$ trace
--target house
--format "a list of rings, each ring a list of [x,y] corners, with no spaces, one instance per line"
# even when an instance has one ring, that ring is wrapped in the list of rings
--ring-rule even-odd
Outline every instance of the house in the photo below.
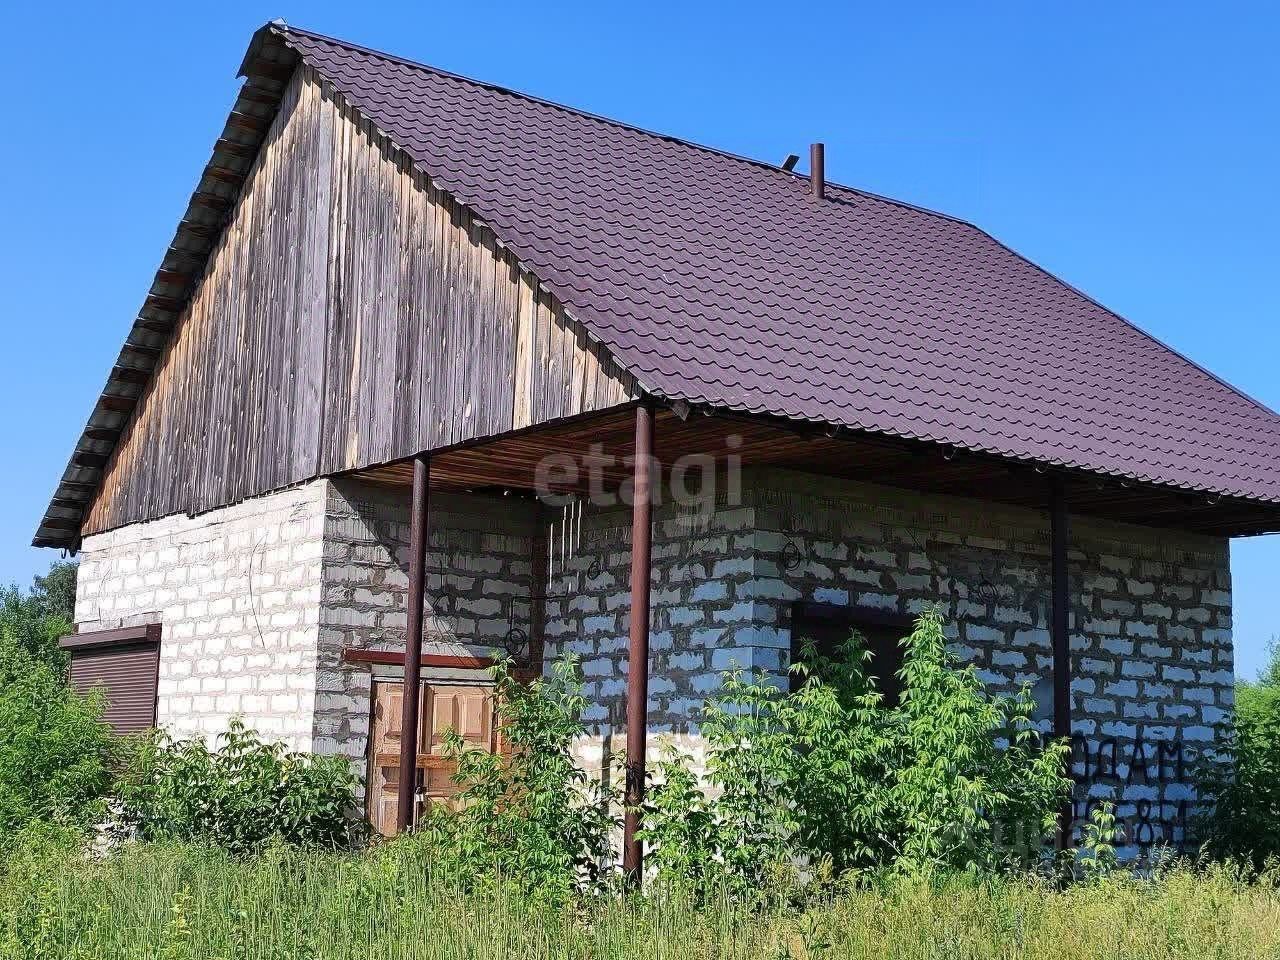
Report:
[[[1033,683],[1046,730],[1073,738],[1077,822],[1098,799],[1116,799],[1137,846],[1180,838],[1192,791],[1187,766],[1233,707],[1229,538],[1280,530],[1280,417],[966,222],[826,181],[818,144],[805,174],[674,139],[274,22],[252,36],[238,97],[34,539],[82,555],[72,671],[80,685],[104,684],[121,730],[158,723],[179,734],[214,736],[233,715],[295,747],[346,755],[366,777],[370,818],[385,833],[409,823],[416,802],[449,797],[448,767],[435,755],[444,726],[491,750],[496,742],[485,666],[507,654],[535,673],[565,651],[580,656],[589,699],[582,762],[596,769],[626,746],[633,800],[659,733],[695,749],[697,712],[733,663],[784,677],[797,640],[867,633],[881,678],[891,684],[896,640],[925,605],[941,605],[958,655],[998,690]],[[625,861],[640,862],[630,823]]]

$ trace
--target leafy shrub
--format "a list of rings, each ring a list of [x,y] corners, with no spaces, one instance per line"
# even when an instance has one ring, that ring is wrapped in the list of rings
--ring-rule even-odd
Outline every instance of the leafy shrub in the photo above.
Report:
[[[345,849],[360,840],[363,831],[355,803],[356,782],[345,758],[289,752],[283,744],[267,742],[234,718],[213,751],[201,739],[173,740],[160,731],[140,744],[120,787],[121,825],[147,840],[183,840],[214,844],[236,854],[256,853],[273,840],[293,845]]]
[[[23,648],[11,637],[0,637],[0,838],[36,821],[84,827],[105,812],[103,797],[109,786],[116,753],[116,742],[107,725],[100,721],[103,704],[100,697],[80,698],[69,689],[54,666]]]
[[[1273,657],[1272,670],[1278,682],[1242,683],[1237,686],[1234,722],[1222,725],[1222,749],[1208,754],[1200,767],[1200,796],[1207,809],[1197,825],[1208,853],[1214,857],[1240,859],[1262,869],[1269,859],[1280,859],[1280,672],[1275,669],[1280,657]]]
[[[701,730],[706,746],[706,792],[689,765],[689,758],[669,747],[658,767],[658,779],[648,788],[641,837],[649,851],[648,862],[661,883],[705,899],[722,892],[732,895],[775,888],[799,853],[803,813],[796,800],[800,790],[798,765],[803,762],[788,697],[766,678],[731,671],[723,676],[722,695],[705,709]]]
[[[901,854],[908,863],[966,868],[999,866],[1013,855],[1037,854],[1044,838],[1055,826],[1058,809],[1072,785],[1063,774],[1069,750],[1067,742],[1044,743],[1034,722],[1035,702],[1027,683],[1013,697],[988,695],[972,664],[961,669],[948,652],[941,619],[933,613],[920,618],[913,633],[904,640],[903,694],[900,706],[886,715],[886,728],[894,744],[887,773],[891,821],[903,837]]]
[[[1114,804],[1108,801],[1094,808],[1083,830],[1079,854],[1070,865],[1075,875],[1087,881],[1096,883],[1113,874],[1119,869],[1119,861],[1115,845],[1123,841],[1123,832],[1114,811]]]
[[[704,899],[730,878],[723,861],[728,821],[718,804],[712,802],[684,756],[668,746],[656,768],[657,783],[647,791],[641,836],[647,847],[645,864],[673,893],[689,895]],[[778,860],[778,854],[767,844],[744,851],[753,864],[750,874],[759,875],[767,865]]]
[[[567,657],[554,665],[551,675],[523,684],[513,676],[510,662],[493,667],[498,712],[505,749],[497,754],[471,748],[453,731],[445,735],[446,754],[457,761],[458,809],[432,808],[417,826],[432,848],[433,868],[468,888],[497,881],[514,886],[532,898],[563,903],[572,893],[597,890],[609,882],[610,834],[617,825],[612,777],[600,784],[578,766],[570,749],[585,731],[580,718],[585,704],[575,662]]]
[[[670,756],[661,764],[645,810],[645,836],[654,849],[652,862],[662,879],[677,884],[700,884],[712,875],[740,891],[758,888],[781,863],[798,860],[836,873],[888,865],[903,868],[998,868],[1012,859],[1038,855],[1070,782],[1063,775],[1067,745],[1043,743],[1033,721],[1034,704],[1026,687],[1013,697],[988,695],[972,667],[960,668],[948,653],[941,618],[927,612],[903,642],[902,692],[898,706],[886,707],[865,667],[869,654],[858,635],[852,635],[834,660],[823,659],[809,646],[797,670],[806,678],[798,691],[787,693],[763,676],[726,675],[722,696],[708,706],[702,725],[710,793],[698,789],[684,757]]]

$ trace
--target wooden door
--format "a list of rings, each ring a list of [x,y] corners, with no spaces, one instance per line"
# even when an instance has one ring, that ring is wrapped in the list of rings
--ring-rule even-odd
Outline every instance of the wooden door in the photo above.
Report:
[[[398,801],[397,797],[402,724],[403,684],[398,681],[379,681],[374,683],[370,749],[371,761],[367,787],[367,803],[369,820],[377,832],[386,837],[396,833]]]
[[[458,788],[451,780],[457,764],[445,756],[444,735],[449,728],[457,731],[469,747],[492,752],[499,748],[493,687],[485,684],[423,681],[419,705],[419,729],[416,780],[417,784],[415,819],[425,804],[439,802],[453,807]],[[373,714],[371,728],[371,764],[368,794],[368,815],[375,829],[384,836],[394,835],[397,820],[403,699],[402,682],[377,680],[374,685]]]
[[[427,684],[424,693],[422,732],[419,765],[423,772],[421,778],[420,803],[444,803],[453,807],[458,788],[452,779],[457,763],[445,757],[444,736],[448,730],[455,730],[469,748],[496,752],[496,719],[491,687],[482,685],[453,685]]]

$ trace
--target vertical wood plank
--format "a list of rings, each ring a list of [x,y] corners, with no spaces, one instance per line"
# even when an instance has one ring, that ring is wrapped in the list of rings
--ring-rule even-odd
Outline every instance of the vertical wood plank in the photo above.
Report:
[[[84,535],[177,512],[200,512],[319,476],[410,456],[414,453],[625,402],[635,395],[634,383],[580,327],[472,214],[434,184],[306,67],[296,73],[185,307],[106,468],[82,529]]]

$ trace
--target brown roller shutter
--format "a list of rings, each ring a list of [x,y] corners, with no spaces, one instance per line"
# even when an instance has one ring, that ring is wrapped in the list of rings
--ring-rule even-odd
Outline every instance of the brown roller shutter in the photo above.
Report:
[[[102,689],[107,703],[103,718],[117,734],[137,733],[154,726],[156,719],[156,694],[160,647],[158,625],[74,635],[63,639],[62,644],[71,654],[70,680],[73,688],[83,695],[96,688]]]

